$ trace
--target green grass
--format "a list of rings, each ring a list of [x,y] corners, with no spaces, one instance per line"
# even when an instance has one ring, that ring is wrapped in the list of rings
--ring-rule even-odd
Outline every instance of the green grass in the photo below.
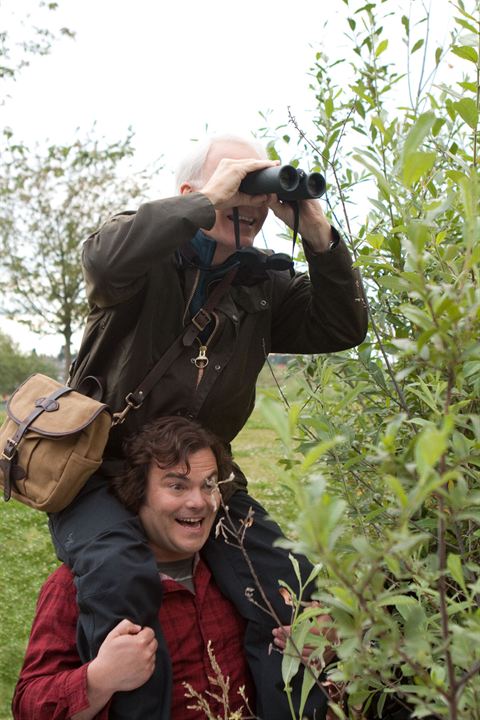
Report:
[[[0,576],[0,720],[11,720],[10,702],[28,638],[38,590],[44,580],[57,564],[48,532],[46,515],[15,502],[0,505],[0,535],[1,541]]]
[[[28,638],[38,592],[44,580],[57,564],[48,530],[46,515],[13,501],[6,504],[0,502],[0,720],[11,720],[10,702]],[[249,481],[249,490],[254,497],[264,505],[273,518],[285,528],[292,515],[292,504],[288,491],[281,488],[278,482],[279,469],[277,463],[281,456],[281,448],[272,431],[265,427],[259,414],[256,410],[234,443],[234,455]],[[268,385],[272,382],[268,371],[262,378],[262,386]]]

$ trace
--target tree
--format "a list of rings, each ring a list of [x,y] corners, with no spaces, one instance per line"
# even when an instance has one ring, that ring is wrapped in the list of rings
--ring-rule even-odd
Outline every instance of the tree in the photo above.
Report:
[[[1,0],[0,7],[3,12],[4,23],[8,13],[10,28],[5,27],[0,33],[0,81],[15,80],[20,70],[29,64],[31,55],[45,55],[49,53],[55,40],[62,36],[74,37],[74,32],[64,27],[54,30],[45,27],[49,15],[58,8],[58,3],[41,0],[32,3],[29,11],[25,12],[24,4],[19,11],[19,4]]]
[[[450,47],[430,49],[427,42],[432,17],[421,5],[411,6],[412,16],[402,15],[391,0],[343,0],[349,9],[346,32],[353,54],[348,84],[337,73],[348,61],[318,53],[311,73],[315,105],[314,127],[307,132],[291,117],[300,139],[294,155],[309,153],[330,184],[328,201],[333,223],[342,226],[357,264],[362,267],[369,298],[370,334],[358,350],[328,357],[298,358],[291,362],[290,375],[296,389],[287,399],[287,409],[269,396],[262,399],[264,413],[285,443],[285,455],[280,480],[290,486],[298,514],[293,547],[317,561],[316,576],[322,612],[329,611],[339,634],[338,661],[329,674],[333,682],[347,684],[339,691],[348,696],[351,718],[381,713],[393,696],[418,717],[465,719],[480,718],[480,344],[480,185],[479,181],[480,3],[458,2]],[[296,607],[293,637],[299,645],[316,610]],[[407,74],[396,73],[389,47],[395,37],[402,37]],[[446,59],[462,72],[453,88],[440,81]],[[287,686],[299,663],[286,658],[283,676]],[[304,690],[318,678],[319,666],[313,666]],[[281,140],[277,136],[270,141],[272,154],[278,153]],[[294,145],[290,132],[281,130],[288,147]],[[339,717],[345,717],[340,702],[331,706]],[[316,641],[320,656],[325,639]]]
[[[52,145],[44,151],[37,149],[32,153],[22,145],[10,144],[0,183],[0,245],[3,257],[2,279],[7,300],[5,310],[8,316],[36,331],[62,334],[64,341],[65,377],[72,359],[72,334],[83,324],[87,309],[80,259],[81,244],[108,216],[132,203],[137,203],[146,187],[147,173],[132,173],[127,162],[133,153],[131,134],[123,141],[109,143],[97,139],[91,134],[84,139],[77,139],[70,145]]]
[[[18,347],[8,335],[0,331],[0,399],[11,394],[16,387],[30,375],[35,372],[39,372],[55,377],[58,373],[58,367],[52,358],[48,358],[39,356],[34,352],[28,354],[22,353]]]

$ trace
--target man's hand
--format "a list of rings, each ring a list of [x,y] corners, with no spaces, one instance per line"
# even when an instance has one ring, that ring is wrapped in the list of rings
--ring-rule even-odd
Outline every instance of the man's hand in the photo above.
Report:
[[[249,206],[258,207],[268,202],[272,196],[266,194],[260,195],[252,195],[238,192],[240,184],[247,174],[251,172],[278,165],[279,161],[272,161],[264,159],[236,159],[222,158],[218,164],[215,170],[199,192],[207,196],[217,210],[241,206]]]
[[[311,634],[316,635],[323,634],[331,644],[324,649],[322,661],[322,668],[333,660],[335,653],[334,647],[337,642],[337,635],[332,625],[332,618],[328,615],[321,615],[316,617],[310,631]],[[342,687],[335,684],[327,679],[322,685],[328,696],[329,703],[341,703],[343,690]],[[285,650],[287,639],[291,632],[291,626],[283,626],[273,629],[274,643],[277,647],[283,651]],[[310,661],[310,656],[315,648],[307,643],[302,649],[301,661],[304,665],[308,665]],[[326,720],[335,720],[338,716],[331,708],[329,704],[326,716]],[[319,662],[319,660],[313,662]]]
[[[299,200],[299,233],[303,239],[308,241],[309,246],[313,252],[319,253],[329,250],[332,237],[331,227],[323,212],[320,202],[317,199]],[[280,202],[274,194],[268,204],[278,218],[293,229],[294,221],[294,213],[292,208],[288,202]]]
[[[124,619],[107,635],[100,648],[96,658],[90,662],[87,668],[87,690],[89,707],[73,715],[71,720],[93,720],[97,715],[108,703],[115,692],[133,690],[144,684],[152,675],[155,665],[155,655],[157,647],[157,642],[152,629],[146,627],[142,628],[128,620]]]
[[[325,648],[323,655],[323,664],[326,665],[334,658],[335,654],[334,646],[337,641],[337,636],[335,630],[331,627],[332,619],[329,615],[320,615],[315,618],[309,633],[313,635],[324,635],[331,644]],[[286,646],[287,640],[291,633],[291,626],[281,626],[273,629],[274,643],[280,650],[284,651]],[[301,659],[304,664],[308,664],[311,655],[315,647],[306,643],[302,649]]]
[[[100,690],[111,695],[115,692],[133,690],[144,684],[151,676],[155,667],[155,656],[158,644],[152,629],[147,627],[142,628],[128,620],[124,619],[108,634],[100,647],[97,657],[90,664],[87,671],[88,687],[94,690]]]

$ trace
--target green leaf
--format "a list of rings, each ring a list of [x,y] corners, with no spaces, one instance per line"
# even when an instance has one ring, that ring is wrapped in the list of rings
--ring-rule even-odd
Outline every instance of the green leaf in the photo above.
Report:
[[[461,58],[472,62],[477,65],[478,59],[478,54],[474,48],[470,46],[454,46],[451,51],[457,56]]]
[[[429,473],[438,462],[447,449],[447,440],[445,431],[440,430],[433,426],[424,429],[419,436],[415,446],[415,458],[421,481],[424,481]]]
[[[292,626],[292,636],[288,637],[282,660],[282,678],[287,688],[292,679],[297,673],[299,669],[301,660],[301,651],[306,642],[306,638],[311,629],[310,623],[307,622],[303,623],[298,623]],[[295,649],[294,644],[298,648],[299,652]],[[292,642],[293,637],[294,643]]]
[[[384,241],[384,236],[380,234],[367,234],[366,240],[369,245],[375,249],[379,250],[381,247]]]
[[[402,485],[398,478],[390,475],[385,478],[385,481],[391,490],[395,495],[399,501],[404,510],[408,505],[408,498]]]
[[[411,51],[411,55],[412,54],[422,47],[424,44],[424,39],[422,38],[423,39],[419,39],[414,45]]]
[[[291,681],[298,671],[300,664],[300,658],[293,645],[289,636],[283,653],[281,666],[282,678],[285,684],[285,687],[289,687]]]
[[[291,439],[289,423],[289,419],[282,405],[278,402],[266,396],[262,396],[259,400],[259,409],[266,422],[277,434],[287,448],[291,447]]]
[[[324,104],[325,113],[327,117],[327,118],[331,118],[333,114],[334,110],[334,106],[332,97],[327,97]]]
[[[377,605],[381,607],[386,606],[394,606],[398,609],[400,607],[417,605],[417,600],[411,596],[403,595],[395,595],[391,594],[377,601]]]
[[[380,42],[377,48],[375,53],[375,57],[378,57],[387,49],[388,45],[388,39],[384,39],[384,40]]]
[[[403,151],[405,156],[406,156],[418,149],[421,144],[430,131],[436,119],[434,112],[427,112],[419,116],[419,117],[414,126],[410,130],[405,141]]]
[[[447,561],[447,566],[453,579],[460,585],[464,592],[466,592],[466,586],[462,566],[461,557],[455,554],[449,553]]]
[[[315,674],[305,669],[303,675],[299,712],[299,717],[303,717],[303,713],[306,702],[309,694],[316,682]]]
[[[337,437],[332,439],[326,440],[318,444],[307,453],[301,465],[301,470],[306,471],[313,465],[317,462],[320,457],[333,447],[343,441],[343,438]]]
[[[409,187],[416,183],[425,175],[430,172],[434,165],[436,160],[436,152],[412,152],[405,159],[403,169],[403,180],[405,185]]]
[[[385,275],[378,278],[377,281],[381,286],[394,291],[399,292],[403,292],[407,291],[409,287],[408,282],[404,279],[400,277],[392,275],[392,276]]]
[[[415,324],[424,329],[428,329],[432,324],[432,320],[430,316],[424,311],[415,305],[411,305],[403,304],[401,307],[404,315]]]
[[[280,160],[280,156],[279,156],[277,151],[276,150],[274,141],[271,141],[267,144],[266,149],[269,160]]]
[[[457,112],[462,118],[472,129],[476,128],[478,121],[478,109],[475,101],[471,98],[464,98],[459,101],[454,103],[453,106]]]
[[[430,172],[434,165],[437,158],[436,152],[413,152],[406,159],[403,168],[403,181],[407,187],[410,187],[420,180],[425,175]]]

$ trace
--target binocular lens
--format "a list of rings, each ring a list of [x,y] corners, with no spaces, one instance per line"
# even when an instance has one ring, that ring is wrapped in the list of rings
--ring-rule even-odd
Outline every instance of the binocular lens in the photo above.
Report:
[[[285,165],[280,167],[272,167],[250,173],[246,176],[240,185],[240,191],[252,194],[275,193],[282,191],[290,192],[296,189],[299,184],[299,177],[296,169],[290,165]]]
[[[313,198],[317,198],[321,196],[325,191],[326,187],[325,179],[320,173],[316,172],[311,172],[306,178],[306,186],[308,190],[309,196]]]
[[[317,172],[307,174],[302,170],[289,165],[271,167],[249,173],[240,184],[240,191],[250,194],[276,193],[280,200],[293,201],[311,198],[318,198],[325,192],[326,186],[324,177]]]
[[[278,179],[281,189],[286,191],[290,191],[294,190],[298,187],[299,183],[299,176],[297,170],[293,166],[289,165],[283,165],[279,170],[278,175]]]

